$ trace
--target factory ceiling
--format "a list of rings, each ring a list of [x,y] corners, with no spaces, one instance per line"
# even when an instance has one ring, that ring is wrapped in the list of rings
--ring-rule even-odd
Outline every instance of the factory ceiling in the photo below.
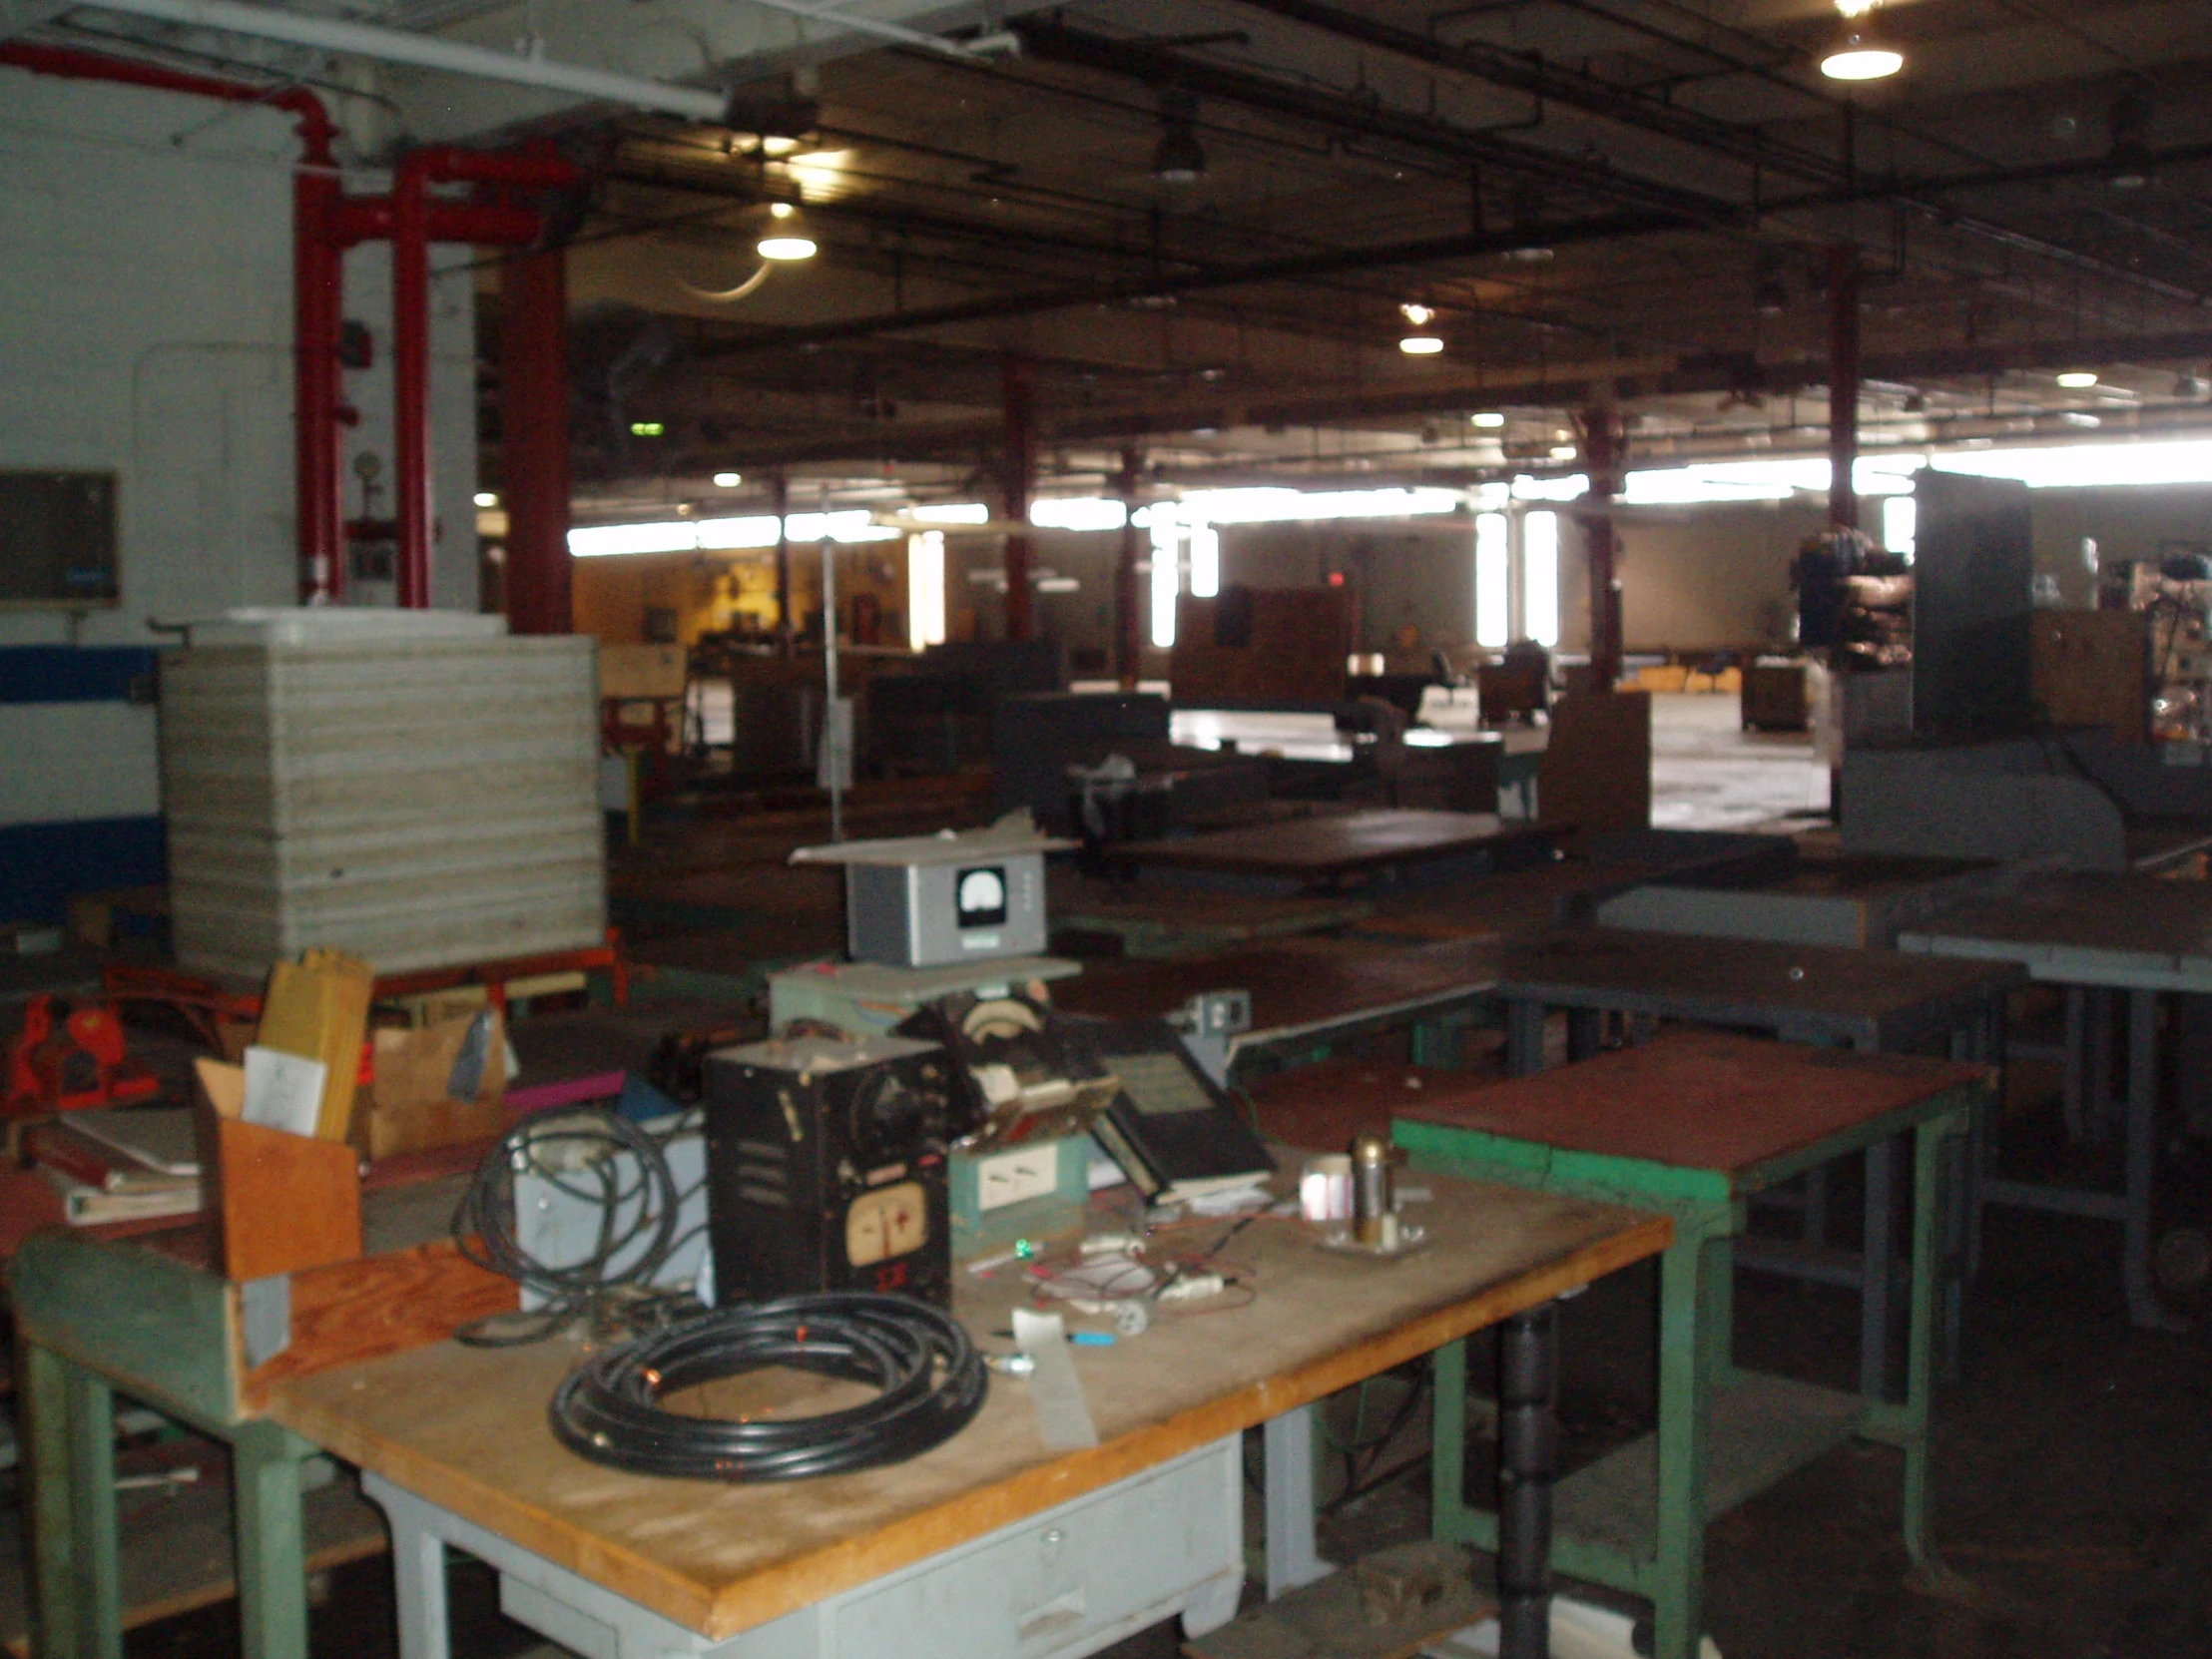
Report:
[[[602,504],[666,505],[725,473],[883,478],[970,493],[998,464],[1002,375],[1010,354],[1035,363],[1041,473],[1094,486],[1134,450],[1162,477],[1409,472],[1473,479],[1513,466],[1561,466],[1577,409],[1617,400],[1642,455],[1809,450],[1824,442],[1833,251],[1857,251],[1871,443],[2196,428],[2212,342],[2212,9],[2196,0],[1889,0],[1862,23],[1903,51],[1902,73],[1865,84],[1826,79],[1818,64],[1845,25],[1831,0],[1094,0],[1058,7],[657,0],[617,8],[397,0],[351,13],[493,43],[548,15],[549,50],[736,95],[720,124],[498,89],[428,97],[453,79],[389,70],[407,118],[391,139],[550,131],[593,179],[570,261],[579,491]],[[769,264],[754,253],[776,204],[796,205],[816,258]],[[487,342],[496,334],[496,267],[485,268]],[[116,23],[83,7],[48,29]],[[1399,349],[1412,332],[1441,341],[1427,356]],[[2060,387],[2065,370],[2095,370],[2097,385]]]

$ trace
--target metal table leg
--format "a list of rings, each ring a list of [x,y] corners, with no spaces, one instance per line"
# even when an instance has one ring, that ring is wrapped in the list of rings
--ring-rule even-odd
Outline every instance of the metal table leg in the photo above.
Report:
[[[1547,1303],[1505,1320],[1500,1333],[1499,1437],[1499,1542],[1496,1577],[1500,1599],[1500,1659],[1546,1659],[1549,1649],[1551,1522],[1552,1483],[1556,1469],[1556,1305]]]
[[[1709,1314],[1704,1305],[1708,1289],[1732,1270],[1728,1241],[1678,1219],[1676,1239],[1661,1259],[1657,1447],[1656,1559],[1653,1566],[1654,1659],[1695,1659],[1700,1647],[1707,1512],[1708,1453],[1714,1344],[1705,1326]]]
[[[1887,1397],[1893,1243],[1893,1144],[1885,1139],[1867,1147],[1865,1159],[1864,1236],[1862,1262],[1862,1311],[1860,1391],[1876,1399]]]
[[[2124,1281],[2131,1318],[2138,1327],[2178,1331],[2186,1327],[2165,1312],[2152,1289],[2150,1268],[2156,1180],[2159,1092],[2158,1059],[2158,992],[2137,989],[2128,995],[2128,1065],[2125,1129]]]
[[[1513,1000],[1506,1005],[1507,1070],[1513,1076],[1533,1075],[1544,1068],[1544,1045],[1547,1008],[1541,1001]]]
[[[1571,1062],[1593,1058],[1603,1050],[1606,1015],[1605,1010],[1592,1008],[1570,1008],[1567,1012],[1568,1056]]]
[[[230,1434],[243,1646],[248,1654],[269,1659],[307,1659],[308,1619],[305,1590],[305,1561],[299,1463],[316,1452],[314,1446],[271,1422],[246,1422]]]
[[[104,1381],[48,1349],[25,1341],[19,1350],[29,1457],[28,1516],[34,1536],[33,1651],[41,1659],[119,1659],[122,1645],[114,1479],[112,1391]]]
[[[1307,1405],[1282,1413],[1263,1424],[1266,1591],[1270,1601],[1333,1572],[1333,1565],[1319,1556],[1315,1540],[1315,1487],[1314,1406]],[[444,1659],[439,1655],[424,1655],[421,1659]]]

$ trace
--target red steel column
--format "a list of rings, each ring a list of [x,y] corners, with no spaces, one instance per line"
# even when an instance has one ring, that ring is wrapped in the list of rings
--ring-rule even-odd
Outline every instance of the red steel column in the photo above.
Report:
[[[1860,521],[1854,474],[1858,450],[1858,408],[1861,385],[1861,270],[1859,250],[1854,244],[1831,247],[1829,259],[1829,296],[1831,341],[1830,390],[1831,521],[1840,528],[1857,528]]]
[[[1024,356],[1010,353],[1004,360],[1002,372],[1002,398],[1004,426],[1003,517],[1010,522],[1027,525],[1034,472],[1034,426],[1036,373],[1034,361]],[[1033,637],[1032,540],[1025,530],[1007,534],[1004,550],[1006,636],[1010,642],[1026,641]]]
[[[517,634],[563,634],[572,631],[572,564],[568,546],[570,474],[565,253],[556,247],[521,253],[506,263],[502,276],[502,486],[508,517],[506,589],[510,629]]]
[[[1136,448],[1123,449],[1117,488],[1126,510],[1115,574],[1114,609],[1116,632],[1116,667],[1122,689],[1135,691],[1141,675],[1141,642],[1140,593],[1138,566],[1141,554],[1140,530],[1135,521],[1143,458]]]
[[[394,184],[392,217],[393,406],[398,605],[420,610],[430,605],[431,545],[434,511],[429,429],[428,199],[423,170],[409,159],[401,164]]]
[[[1607,402],[1587,409],[1580,418],[1588,484],[1585,510],[1576,515],[1587,547],[1592,684],[1596,689],[1611,690],[1620,678],[1623,652],[1621,588],[1618,570],[1619,543],[1610,507],[1623,482],[1626,440],[1619,407]]]

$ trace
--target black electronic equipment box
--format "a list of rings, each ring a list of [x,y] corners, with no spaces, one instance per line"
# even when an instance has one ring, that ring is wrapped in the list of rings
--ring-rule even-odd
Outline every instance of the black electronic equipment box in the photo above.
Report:
[[[887,1035],[849,1042],[811,1037],[777,1039],[715,1052],[705,1062],[709,1220],[718,1304],[726,1307],[795,1293],[851,1290],[907,1294],[944,1306],[951,1300],[947,1143],[962,1113],[950,1062],[939,1046]]]

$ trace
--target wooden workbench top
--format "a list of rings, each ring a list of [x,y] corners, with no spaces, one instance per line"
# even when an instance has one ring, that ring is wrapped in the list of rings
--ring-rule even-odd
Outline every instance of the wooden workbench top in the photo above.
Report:
[[[1553,839],[1555,830],[1519,823],[1507,825],[1494,815],[1405,810],[1373,810],[1124,845],[1114,855],[1139,864],[1318,881],[1362,871]]]
[[[1374,941],[1294,937],[1193,957],[1132,963],[1091,963],[1080,977],[1054,986],[1053,1000],[1063,1011],[1115,1019],[1166,1015],[1202,992],[1240,988],[1252,993],[1254,1037],[1324,1025],[1394,1007],[1488,989],[1499,972],[1497,941],[1484,939],[1398,945]]]
[[[1961,904],[1908,930],[1917,940],[1969,939],[2027,947],[2056,946],[2077,950],[2175,958],[2212,956],[2212,882],[2125,874],[2075,873],[2034,877],[2009,894]]]
[[[1880,1018],[1971,996],[2020,976],[2005,965],[1879,950],[1673,934],[1626,929],[1584,928],[1511,941],[1504,948],[1499,980],[1500,995],[1543,999],[1547,993],[1591,992],[1648,995],[1679,1006],[1708,1005],[1713,1009],[1785,1011]]]
[[[1719,1174],[1741,1187],[1762,1167],[1778,1164],[1833,1138],[1962,1088],[1985,1088],[1988,1073],[1979,1066],[1913,1056],[1859,1055],[1703,1030],[1687,1030],[1531,1076],[1470,1085],[1455,1093],[1429,1086],[1395,1105],[1398,1119],[1562,1150]]]
[[[1444,885],[1374,899],[1371,915],[1359,925],[1365,934],[1429,939],[1464,939],[1496,934],[1508,939],[1542,935],[1592,909],[1603,898],[1666,876],[1669,866],[1642,862],[1598,862],[1572,858],[1482,875]]]
[[[589,1463],[559,1446],[545,1419],[550,1394],[581,1354],[568,1342],[492,1352],[445,1344],[326,1373],[283,1387],[271,1403],[272,1416],[333,1452],[682,1624],[718,1639],[758,1625],[1276,1416],[1665,1248],[1672,1231],[1666,1219],[1528,1191],[1435,1179],[1433,1201],[1412,1213],[1430,1232],[1429,1248],[1386,1264],[1325,1253],[1302,1222],[1268,1217],[1242,1231],[1222,1255],[1251,1274],[1258,1298],[1222,1312],[1164,1315],[1142,1338],[1074,1353],[1103,1444],[1066,1454],[1043,1446],[1025,1383],[994,1377],[982,1414],[952,1441],[904,1465],[811,1481],[750,1486],[640,1477]],[[956,1312],[979,1335],[1006,1328],[1019,1283],[960,1274]],[[1223,1221],[1183,1236],[1201,1252],[1232,1225]]]

